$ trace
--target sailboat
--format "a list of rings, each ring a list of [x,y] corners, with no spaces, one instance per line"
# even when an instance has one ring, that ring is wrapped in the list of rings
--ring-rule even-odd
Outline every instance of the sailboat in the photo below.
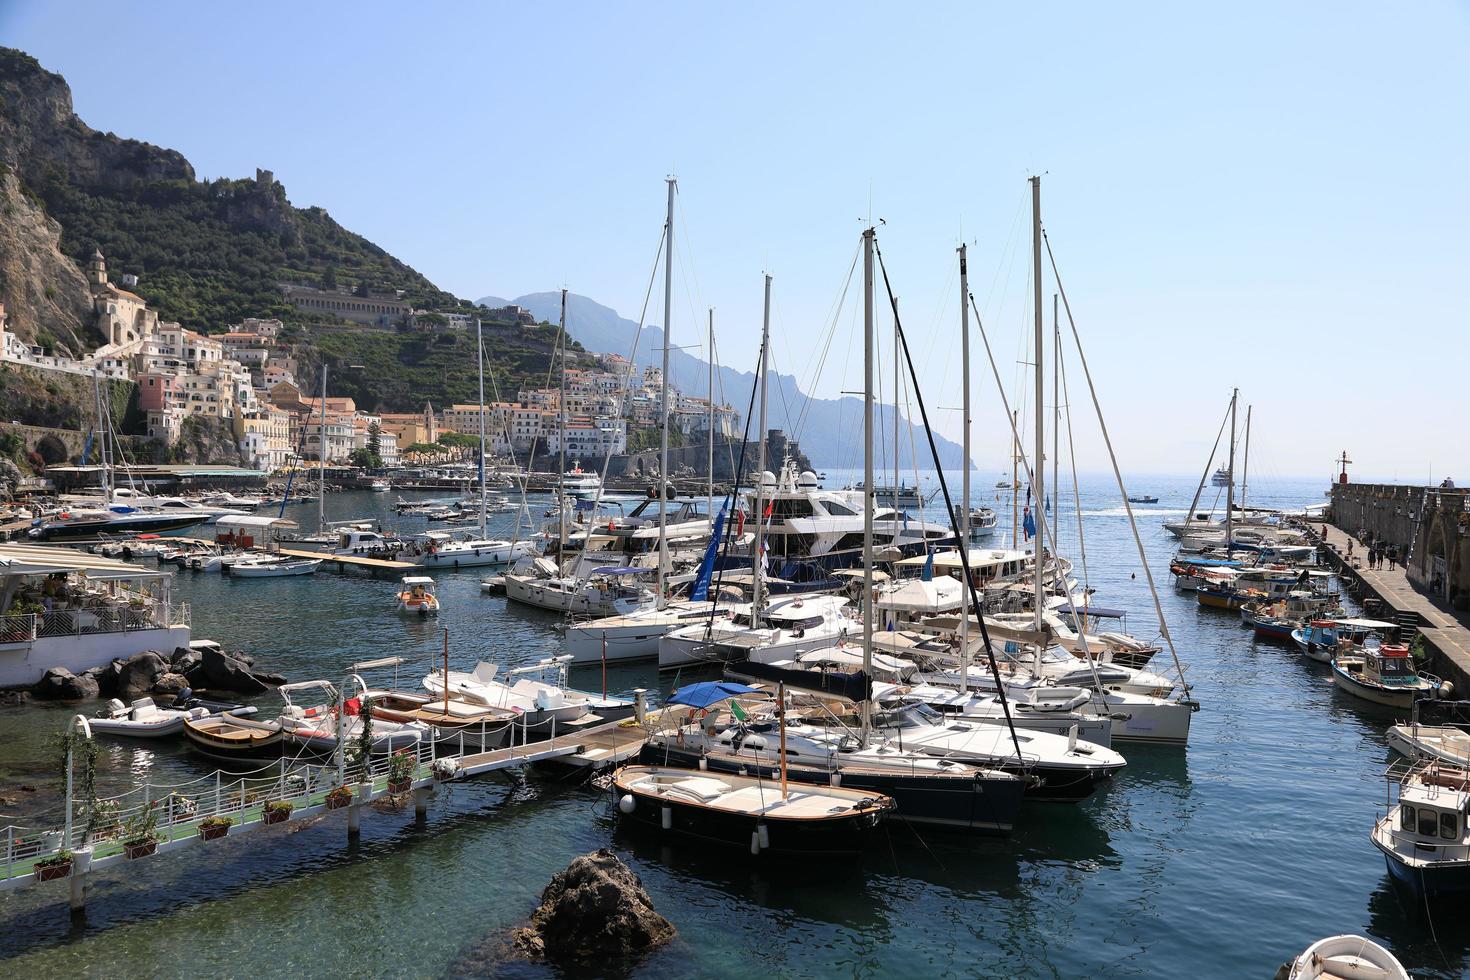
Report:
[[[511,540],[489,538],[486,524],[488,504],[485,459],[484,347],[481,320],[476,317],[477,357],[479,376],[479,442],[478,447],[479,507],[479,537],[430,540],[429,545],[413,560],[426,568],[459,568],[507,565],[534,552],[533,544],[529,539]]]

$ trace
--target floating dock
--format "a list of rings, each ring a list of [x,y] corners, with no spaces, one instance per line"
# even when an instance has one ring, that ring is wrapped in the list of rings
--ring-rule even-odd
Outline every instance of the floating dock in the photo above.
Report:
[[[395,572],[410,570],[421,566],[408,562],[354,555],[343,555],[278,548],[273,553],[284,556],[303,559],[320,559],[328,563],[336,565],[339,572],[349,567],[374,571]]]

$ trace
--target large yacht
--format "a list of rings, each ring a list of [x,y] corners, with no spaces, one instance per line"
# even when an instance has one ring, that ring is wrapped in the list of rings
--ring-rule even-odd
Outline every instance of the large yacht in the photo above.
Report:
[[[573,462],[572,468],[565,472],[562,477],[562,486],[564,493],[568,496],[579,499],[592,499],[596,497],[601,489],[601,480],[598,472],[583,470],[579,460]]]
[[[779,478],[769,472],[762,474],[762,489],[746,491],[748,510],[754,514],[759,496],[761,513],[769,505],[763,533],[771,561],[813,559],[829,567],[845,567],[857,564],[862,556],[864,525],[861,491],[828,491],[820,488],[816,474],[810,471],[799,472],[789,460],[783,467]],[[954,543],[954,534],[949,524],[922,520],[902,510],[884,506],[881,496],[874,511],[875,546],[881,550],[896,547],[906,556],[921,554],[932,546]]]

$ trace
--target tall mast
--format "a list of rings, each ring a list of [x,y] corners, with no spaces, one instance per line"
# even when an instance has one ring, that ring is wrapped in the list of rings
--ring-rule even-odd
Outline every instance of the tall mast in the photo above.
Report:
[[[1244,463],[1240,488],[1242,509],[1246,506],[1249,459],[1249,452],[1252,410],[1253,406],[1248,405],[1245,427],[1244,446]]]
[[[319,479],[318,512],[319,522],[318,535],[321,536],[325,531],[324,507],[325,497],[325,469],[327,457],[327,364],[324,358],[322,362],[321,379],[321,405],[319,415],[320,434],[319,447]]]
[[[900,476],[899,453],[899,410],[901,378],[898,352],[899,344],[897,313],[895,309],[894,326],[894,347],[893,358],[894,362],[893,417],[893,450],[894,454],[893,467],[894,471],[892,528],[890,534],[890,544],[897,546],[899,542],[899,509],[900,505],[899,494]]]
[[[863,628],[863,656],[864,672],[870,675],[872,666],[874,603],[873,598],[874,578],[873,574],[874,514],[876,503],[874,488],[874,395],[874,230],[870,227],[863,232],[864,264],[864,467],[863,489],[864,497],[862,624]],[[871,700],[864,700],[862,708],[862,741],[866,743],[871,721]]]
[[[1054,292],[1053,297],[1053,452],[1052,506],[1050,513],[1054,522],[1060,521],[1059,492],[1060,487],[1059,474],[1059,438],[1061,422],[1061,410],[1059,388],[1060,366],[1060,338],[1058,316],[1058,294]]]
[[[567,527],[567,500],[565,490],[567,427],[566,400],[566,320],[567,288],[562,288],[561,293],[559,328],[560,360],[560,381],[558,410],[559,430],[558,522],[558,561],[566,551]]]
[[[713,468],[715,433],[714,378],[714,354],[713,309],[711,306],[708,313],[708,364],[707,391],[708,403],[707,490],[707,508],[712,529],[714,520],[713,503],[713,493],[714,487]]]
[[[770,307],[772,277],[768,274],[764,278],[764,303],[763,326],[758,368],[760,386],[757,469],[755,507],[755,526],[752,556],[752,577],[753,583],[752,616],[759,616],[761,612],[764,533],[764,476],[767,464],[767,380],[769,353]]]
[[[670,352],[672,344],[672,279],[674,248],[674,207],[676,178],[666,178],[667,198],[664,309],[664,341],[662,355],[661,398],[661,436],[658,498],[659,502],[658,561],[657,584],[660,601],[664,593],[666,570],[669,564],[667,544],[667,509],[669,422],[669,386]]]
[[[1044,628],[1044,595],[1045,516],[1044,455],[1045,431],[1044,380],[1044,320],[1042,304],[1041,222],[1040,211],[1040,175],[1030,178],[1032,188],[1034,345],[1035,361],[1035,448],[1033,460],[1033,487],[1036,510],[1034,514],[1036,533],[1033,549],[1034,558],[1035,624],[1038,633]]]
[[[969,549],[969,537],[971,478],[971,428],[968,326],[968,307],[967,250],[963,242],[959,248],[959,267],[961,311],[962,395],[962,424],[963,428],[962,451],[962,479],[961,502],[958,515],[954,515],[958,532],[960,549]],[[961,648],[964,653],[964,688],[968,688],[967,674],[969,663],[968,628],[969,604],[967,600],[960,621]],[[968,582],[964,594],[968,600]]]
[[[482,540],[487,537],[486,516],[487,508],[485,462],[485,411],[484,388],[483,343],[481,318],[476,317],[477,357],[479,392],[479,457],[478,461],[480,490],[479,513],[480,536]]]
[[[1232,544],[1233,511],[1234,501],[1234,475],[1236,436],[1236,414],[1238,398],[1238,389],[1233,389],[1230,410],[1230,433],[1228,467],[1227,504],[1225,523],[1225,540],[1226,556],[1228,559]]]
[[[94,391],[94,403],[97,419],[97,436],[100,482],[104,503],[110,504],[113,499],[110,477],[110,467],[107,452],[107,424],[104,417],[102,397],[100,391],[100,379],[99,374],[95,369],[93,373]]]
[[[1011,486],[1012,500],[1012,545],[1014,550],[1019,548],[1020,525],[1018,500],[1019,478],[1019,410],[1013,410],[1012,427],[1012,461],[1013,465]]]

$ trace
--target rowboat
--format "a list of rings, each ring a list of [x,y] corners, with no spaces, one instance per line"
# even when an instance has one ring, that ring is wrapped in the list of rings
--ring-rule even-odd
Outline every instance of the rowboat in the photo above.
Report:
[[[227,713],[220,715],[184,721],[184,734],[191,747],[203,754],[219,759],[256,759],[281,757],[285,739],[279,722],[259,722]]]
[[[1381,946],[1364,937],[1353,935],[1337,935],[1320,940],[1309,947],[1289,965],[1289,971],[1283,970],[1288,980],[1397,980],[1410,980],[1410,976],[1394,956]]]

